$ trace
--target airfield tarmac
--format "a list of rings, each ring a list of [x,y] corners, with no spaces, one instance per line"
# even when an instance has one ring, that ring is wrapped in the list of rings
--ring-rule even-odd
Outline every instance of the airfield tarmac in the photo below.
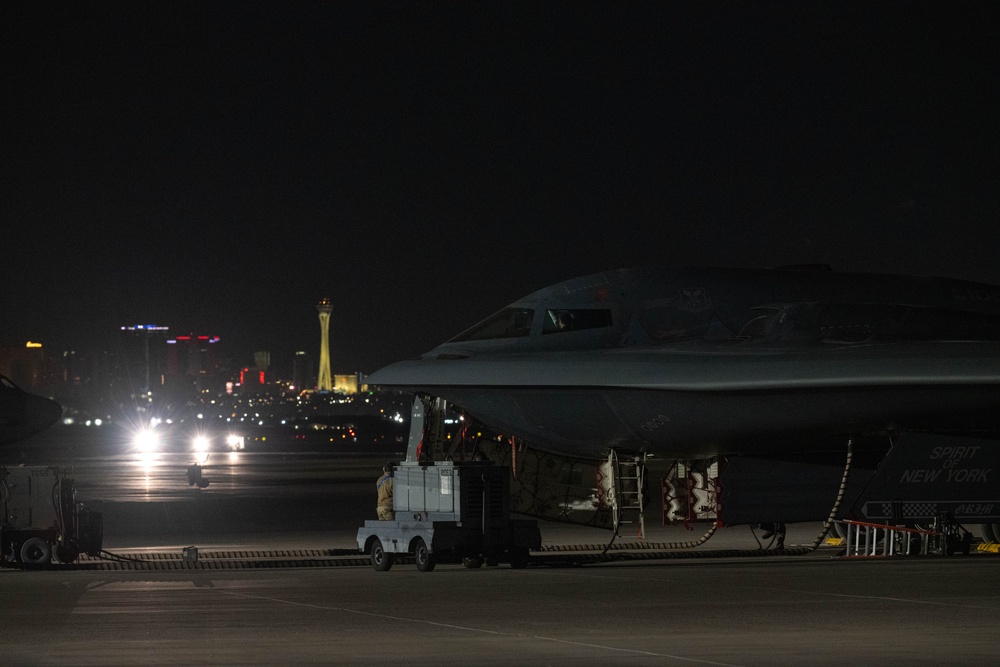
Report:
[[[412,564],[400,563],[384,574],[362,566],[117,571],[0,569],[0,660],[4,665],[277,664],[367,665],[396,660],[412,665],[573,665],[599,663],[615,665],[936,664],[994,664],[1000,651],[1000,560],[994,555],[844,561],[833,547],[798,556],[714,558],[710,550],[759,550],[757,539],[746,526],[720,529],[702,548],[704,559],[611,561],[599,564],[468,569],[443,563],[430,573],[419,573]],[[105,550],[135,558],[197,546],[203,553],[226,548],[256,550],[353,549],[356,528],[374,515],[374,482],[384,457],[254,452],[212,455],[204,468],[210,487],[199,491],[185,482],[186,454],[167,455],[152,463],[123,452],[47,448],[43,445],[0,453],[0,462],[70,466],[82,500],[105,515]],[[544,545],[605,543],[611,536],[605,531],[542,522]],[[648,522],[647,542],[687,541],[701,533]],[[819,524],[790,525],[786,546],[811,545]]]

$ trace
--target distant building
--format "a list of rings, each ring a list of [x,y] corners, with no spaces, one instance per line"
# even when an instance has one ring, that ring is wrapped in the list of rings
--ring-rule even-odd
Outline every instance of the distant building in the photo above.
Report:
[[[167,354],[166,373],[166,383],[175,387],[191,385],[198,391],[205,389],[221,389],[226,379],[223,375],[224,370],[219,350],[221,337],[209,335],[198,335],[193,334],[178,336],[166,341]]]
[[[310,355],[303,351],[297,351],[294,356],[292,364],[292,382],[297,391],[308,389],[316,386],[316,380],[315,367]]]
[[[163,386],[167,363],[167,352],[165,344],[169,337],[169,327],[150,324],[120,326],[118,335],[110,355],[111,373],[120,383],[131,388],[133,393],[147,393],[155,387]]]
[[[42,344],[37,342],[29,341],[22,347],[8,347],[0,348],[0,372],[24,390],[35,392],[49,389],[61,379],[58,367],[53,360],[45,355]]]
[[[333,391],[349,395],[357,394],[359,390],[359,374],[339,374],[333,376]]]
[[[264,386],[266,382],[266,370],[258,367],[252,367],[248,366],[240,369],[239,374],[239,384],[245,390],[254,389],[258,389]]]
[[[270,352],[264,351],[259,351],[254,353],[254,359],[256,366],[262,370],[267,371],[270,366]]]

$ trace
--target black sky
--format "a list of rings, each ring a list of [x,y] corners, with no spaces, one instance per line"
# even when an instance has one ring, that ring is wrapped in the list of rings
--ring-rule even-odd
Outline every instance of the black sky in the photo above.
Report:
[[[228,2],[58,3],[8,2],[0,6],[3,56],[0,140],[0,208],[3,255],[1,343],[41,340],[50,349],[85,347],[122,324],[143,322],[220,335],[241,364],[257,349],[279,360],[296,350],[318,351],[317,300],[332,298],[333,372],[366,371],[426,350],[518,297],[556,281],[604,269],[651,264],[754,266],[825,262],[839,269],[951,276],[1000,284],[1000,52],[993,3],[544,3]]]

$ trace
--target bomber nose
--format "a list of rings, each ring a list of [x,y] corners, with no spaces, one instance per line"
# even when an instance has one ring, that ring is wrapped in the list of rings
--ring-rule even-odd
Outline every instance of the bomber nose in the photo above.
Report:
[[[27,395],[25,409],[25,431],[32,433],[48,428],[57,422],[62,416],[63,408],[58,402],[41,396]]]

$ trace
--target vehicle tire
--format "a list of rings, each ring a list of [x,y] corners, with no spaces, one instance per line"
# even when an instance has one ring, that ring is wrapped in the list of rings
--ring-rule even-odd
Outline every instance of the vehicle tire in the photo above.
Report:
[[[422,537],[417,537],[414,542],[413,551],[415,562],[418,570],[422,572],[429,572],[433,570],[435,566],[435,561],[434,556],[430,551]]]
[[[386,552],[380,540],[375,537],[371,550],[371,562],[374,570],[379,571],[387,571],[393,566],[393,555]]]
[[[468,569],[478,569],[482,567],[484,560],[481,556],[474,556],[472,557],[464,557],[462,560],[463,566]]]
[[[52,546],[48,541],[38,537],[33,537],[25,541],[20,548],[20,558],[22,563],[29,565],[47,565],[51,563],[52,550]]]
[[[530,560],[530,555],[528,549],[519,547],[511,550],[510,555],[510,564],[512,569],[521,569],[526,568]]]
[[[57,544],[54,550],[54,554],[58,562],[65,564],[73,563],[79,556],[79,551],[74,547],[69,546],[65,544]]]

